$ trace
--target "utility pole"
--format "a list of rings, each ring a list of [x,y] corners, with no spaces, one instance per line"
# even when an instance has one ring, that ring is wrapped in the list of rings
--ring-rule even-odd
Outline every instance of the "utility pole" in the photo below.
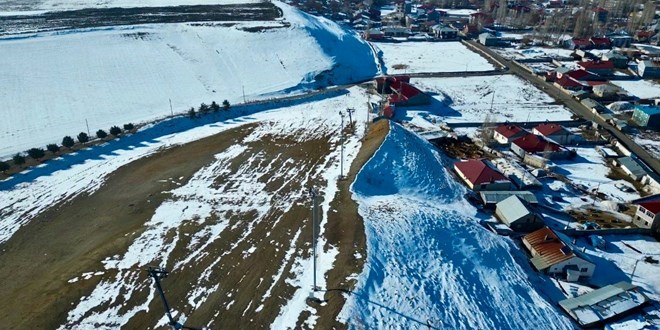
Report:
[[[173,326],[173,327],[177,325],[177,322],[173,318],[171,314],[170,307],[166,299],[160,283],[160,280],[167,277],[168,273],[167,271],[161,268],[157,268],[149,267],[148,271],[150,276],[154,279],[155,286],[160,295],[162,302],[164,306],[165,312],[169,320],[169,325]]]
[[[312,200],[312,242],[313,264],[313,290],[312,294],[318,290],[316,283],[316,255],[317,235],[316,230],[318,218],[317,220],[317,210],[318,204],[317,200],[318,194],[318,190],[315,188],[310,188],[309,193]]]
[[[244,85],[242,85],[242,92],[244,103],[245,105],[246,103],[246,99],[245,94]]]
[[[490,112],[488,112],[492,114],[494,99],[495,95],[495,91],[493,90],[491,101],[490,108]]]
[[[89,135],[91,139],[91,135],[88,123],[88,121],[89,120],[85,119],[87,131],[88,137]]]
[[[349,116],[349,127],[350,125],[351,129],[355,128],[353,127],[352,114],[355,110],[352,108],[347,108],[347,110],[346,110]]]
[[[171,113],[172,118],[173,116],[173,110],[171,98],[170,97],[169,102]]]
[[[340,175],[339,180],[343,179],[343,175],[344,151],[344,139],[343,130],[344,116],[346,116],[340,110],[339,114],[341,117],[340,139],[341,147],[340,166]]]

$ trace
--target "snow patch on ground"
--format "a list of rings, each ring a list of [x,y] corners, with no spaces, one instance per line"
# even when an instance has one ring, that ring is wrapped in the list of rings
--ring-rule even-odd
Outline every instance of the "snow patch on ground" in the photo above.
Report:
[[[476,53],[470,50],[460,42],[405,42],[401,43],[372,43],[383,52],[383,58],[387,69],[386,74],[398,74],[428,72],[448,72],[481,71],[493,70],[494,68],[487,60]],[[403,68],[394,68],[395,65],[403,65]]]

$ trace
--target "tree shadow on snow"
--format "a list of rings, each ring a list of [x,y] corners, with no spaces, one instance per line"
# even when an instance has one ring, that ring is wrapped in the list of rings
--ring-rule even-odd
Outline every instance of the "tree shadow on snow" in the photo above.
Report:
[[[145,146],[153,143],[157,143],[159,138],[189,130],[200,126],[209,125],[216,127],[229,124],[248,122],[253,119],[252,114],[281,108],[309,103],[340,96],[350,93],[345,90],[335,90],[308,96],[294,97],[282,100],[232,106],[228,111],[222,111],[215,113],[211,113],[192,119],[183,114],[158,122],[131,135],[124,135],[117,139],[112,140],[105,143],[93,146],[49,160],[38,166],[32,167],[14,175],[0,183],[0,190],[10,190],[20,184],[31,182],[40,177],[47,176],[59,171],[69,169],[76,165],[82,164],[88,160],[101,160],[121,153],[121,151],[126,151]]]

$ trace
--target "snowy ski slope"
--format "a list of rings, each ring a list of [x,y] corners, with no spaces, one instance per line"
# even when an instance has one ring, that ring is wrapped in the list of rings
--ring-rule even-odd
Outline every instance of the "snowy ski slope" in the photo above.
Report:
[[[562,294],[532,271],[523,252],[508,239],[494,235],[477,224],[478,213],[461,198],[464,190],[451,176],[445,168],[450,162],[435,152],[429,144],[397,125],[392,125],[392,130],[381,147],[361,171],[352,187],[359,206],[359,211],[365,220],[368,256],[363,273],[359,277],[357,288],[349,297],[341,316],[355,329],[426,329],[428,325],[440,329],[530,329],[530,323],[537,329],[572,329],[572,323],[545,298]]]

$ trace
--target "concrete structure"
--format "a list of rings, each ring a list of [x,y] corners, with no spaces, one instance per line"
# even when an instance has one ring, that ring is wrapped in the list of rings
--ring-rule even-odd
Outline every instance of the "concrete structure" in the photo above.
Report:
[[[479,194],[481,201],[485,207],[491,208],[495,208],[496,204],[512,196],[516,196],[527,203],[533,205],[538,204],[538,200],[532,192],[528,191],[480,191]]]
[[[615,164],[621,167],[621,169],[635,181],[640,181],[647,173],[645,169],[636,161],[630,157],[622,157],[615,160]]]
[[[481,44],[485,46],[497,46],[499,42],[499,39],[494,35],[490,33],[481,33],[478,39]]]
[[[660,129],[660,106],[649,106],[639,105],[634,109],[632,117],[633,122],[642,127],[653,129]]]
[[[473,159],[471,160],[455,162],[454,169],[458,175],[466,184],[469,188],[475,191],[492,190],[511,190],[511,182],[502,174],[498,171],[486,160],[481,160]]]
[[[527,232],[537,230],[543,227],[544,223],[541,216],[531,211],[525,203],[516,196],[511,196],[496,204],[496,209],[495,213],[498,219],[513,230],[516,231],[522,231]]]
[[[507,145],[511,143],[511,141],[529,133],[518,126],[512,125],[503,124],[498,126],[493,133],[493,137],[498,143]]]
[[[633,219],[633,223],[639,227],[644,228],[651,228],[660,227],[660,194],[650,196],[633,201],[633,204],[637,205],[637,210],[635,215]]]
[[[551,123],[543,123],[533,128],[532,132],[537,135],[540,135],[555,142],[559,144],[572,144],[576,136],[570,132],[560,125]]]
[[[638,67],[638,74],[641,78],[646,79],[656,79],[660,78],[660,62],[656,61],[647,60],[639,62]]]
[[[595,264],[590,261],[589,257],[579,251],[579,250],[568,245],[568,238],[555,232],[548,227],[544,227],[523,237],[523,243],[530,253],[532,257],[531,262],[535,269],[550,275],[564,278],[570,282],[579,280],[582,277],[589,278],[593,275],[595,268]]]
[[[604,324],[609,321],[627,315],[631,312],[645,305],[650,300],[637,287],[627,282],[623,281],[600,288],[580,296],[559,301],[559,304],[580,326],[589,328]]]

